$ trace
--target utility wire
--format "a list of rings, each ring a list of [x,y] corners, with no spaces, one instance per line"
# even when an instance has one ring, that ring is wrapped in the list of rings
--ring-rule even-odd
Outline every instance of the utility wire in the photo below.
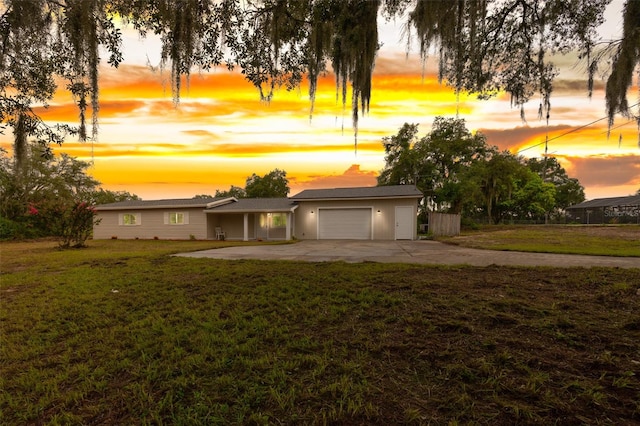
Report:
[[[598,134],[603,134],[610,133],[610,131],[614,130],[636,121],[637,120],[633,119],[628,121],[627,122],[614,127],[606,131],[604,131]]]
[[[536,147],[542,145],[551,141],[575,132],[582,129],[594,124],[598,122],[603,120],[608,119],[608,117],[604,117],[599,119],[579,127],[575,128],[564,133],[539,143],[528,147],[518,151],[518,155],[519,154],[525,151]]]
[[[593,121],[587,124],[577,127],[557,136],[554,137],[528,147],[521,149],[516,153],[519,154],[523,152],[545,144],[549,142],[565,136],[592,125],[598,122],[609,118],[606,116],[599,119]],[[630,123],[630,122],[636,120],[631,120],[628,122],[623,124],[609,130],[609,131],[622,126]],[[640,104],[640,102],[635,104],[628,107],[630,109]]]

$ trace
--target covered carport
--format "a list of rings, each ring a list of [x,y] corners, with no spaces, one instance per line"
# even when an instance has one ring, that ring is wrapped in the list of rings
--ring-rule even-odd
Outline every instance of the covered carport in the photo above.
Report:
[[[226,239],[247,241],[254,240],[291,240],[295,232],[295,224],[294,215],[297,205],[287,198],[252,198],[250,199],[240,199],[231,203],[210,208],[205,210],[207,217],[207,236],[213,240],[216,236],[216,228],[222,229]]]

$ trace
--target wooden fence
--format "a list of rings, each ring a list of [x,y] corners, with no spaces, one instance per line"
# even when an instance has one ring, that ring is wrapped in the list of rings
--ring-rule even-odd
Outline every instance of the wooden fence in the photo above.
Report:
[[[460,214],[449,214],[433,212],[429,212],[429,232],[434,236],[455,236],[460,234],[460,228],[461,218]]]

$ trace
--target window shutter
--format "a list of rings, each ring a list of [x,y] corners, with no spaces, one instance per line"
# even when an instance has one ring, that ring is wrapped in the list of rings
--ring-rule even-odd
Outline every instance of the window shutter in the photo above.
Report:
[[[121,212],[118,216],[118,224],[119,226],[123,226],[124,222],[123,218],[124,216],[123,212],[122,214]]]
[[[165,212],[164,215],[164,224],[167,225],[169,224],[169,212]]]
[[[136,218],[136,225],[140,225],[142,224],[141,219],[141,213],[137,213],[135,214]]]
[[[183,215],[183,223],[186,225],[190,224],[189,223],[189,212],[184,212]]]

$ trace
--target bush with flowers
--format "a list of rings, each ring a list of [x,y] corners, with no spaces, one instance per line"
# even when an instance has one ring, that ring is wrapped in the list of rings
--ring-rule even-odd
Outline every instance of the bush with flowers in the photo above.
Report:
[[[136,195],[125,192],[115,192],[99,188],[100,183],[87,173],[90,164],[63,153],[53,156],[47,155],[39,145],[29,145],[22,166],[18,168],[15,160],[0,146],[0,240],[52,237],[59,238],[61,247],[82,247],[91,235],[97,217],[92,205],[103,204],[131,199],[139,199]]]
[[[61,248],[80,247],[84,247],[87,240],[92,235],[93,225],[97,223],[96,218],[96,209],[85,201],[75,203],[71,206],[60,206],[55,222],[56,234],[59,239],[59,244]]]

